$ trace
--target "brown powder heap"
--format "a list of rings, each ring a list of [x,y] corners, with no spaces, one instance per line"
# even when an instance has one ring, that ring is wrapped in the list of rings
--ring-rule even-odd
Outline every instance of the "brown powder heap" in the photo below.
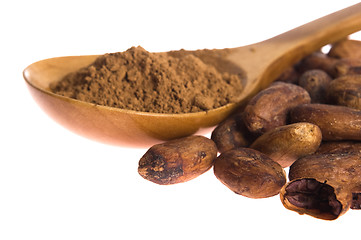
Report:
[[[199,58],[192,54],[182,54],[178,57],[167,53],[150,53],[140,47],[133,47],[124,52],[111,53],[100,56],[89,66],[68,75],[58,83],[50,86],[51,90],[55,93],[68,97],[100,105],[145,112],[166,113],[183,113],[196,112],[213,109],[235,101],[242,88],[241,77],[237,74],[233,74],[218,71],[214,66],[205,63]]]

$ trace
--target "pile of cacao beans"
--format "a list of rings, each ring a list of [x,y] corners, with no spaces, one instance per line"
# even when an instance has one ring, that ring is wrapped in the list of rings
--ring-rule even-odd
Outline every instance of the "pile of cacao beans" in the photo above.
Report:
[[[345,39],[332,45],[328,52],[317,51],[306,57],[288,69],[268,87],[260,91],[241,109],[222,122],[213,130],[211,138],[195,135],[169,141],[152,146],[142,157],[139,162],[138,172],[143,178],[158,184],[173,184],[188,181],[213,168],[216,178],[235,193],[251,198],[264,198],[279,195],[283,205],[288,209],[317,218],[327,220],[335,220],[350,209],[361,209],[361,41]],[[288,167],[288,178],[284,169]]]

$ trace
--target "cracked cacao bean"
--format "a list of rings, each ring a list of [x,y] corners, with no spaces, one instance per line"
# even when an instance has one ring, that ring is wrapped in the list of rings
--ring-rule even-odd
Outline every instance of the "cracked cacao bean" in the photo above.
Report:
[[[337,199],[334,190],[334,188],[324,182],[320,182],[313,178],[300,178],[287,183],[280,193],[281,200],[284,206],[288,209],[299,213],[300,214],[306,214],[312,216],[316,218],[327,220],[333,220],[340,216],[342,209],[342,204]]]
[[[197,177],[211,168],[217,155],[217,148],[215,144],[212,140],[202,136],[191,136],[169,141],[152,146],[140,159],[138,169],[138,173],[145,179],[161,185],[165,185],[179,183],[188,181]]]
[[[282,202],[285,207],[301,214],[307,214],[314,217],[327,220],[332,220],[336,219],[350,209],[351,205],[356,207],[358,203],[358,199],[353,199],[355,194],[360,192],[361,188],[361,157],[360,153],[350,152],[345,154],[343,153],[317,154],[310,155],[297,160],[291,166],[289,170],[289,182],[282,188],[280,196]]]

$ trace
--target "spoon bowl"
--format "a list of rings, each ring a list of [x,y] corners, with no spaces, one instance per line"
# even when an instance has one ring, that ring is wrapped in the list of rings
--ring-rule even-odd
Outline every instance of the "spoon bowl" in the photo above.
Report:
[[[193,134],[204,134],[208,132],[216,125],[242,106],[259,91],[265,88],[285,70],[307,55],[330,43],[336,42],[361,29],[361,4],[357,4],[329,15],[262,42],[238,48],[213,50],[227,53],[218,56],[243,70],[246,75],[244,89],[240,94],[238,102],[229,104],[213,110],[194,113],[172,114],[142,112],[102,106],[65,97],[52,93],[49,88],[50,83],[59,81],[66,75],[91,64],[99,55],[73,56],[52,58],[33,63],[24,70],[23,76],[33,97],[43,110],[59,123],[70,130],[85,137],[108,144],[135,147],[147,147],[156,143]]]
[[[24,70],[24,77],[31,93],[33,97],[43,110],[59,123],[75,133],[107,144],[118,145],[142,147],[146,147],[154,143],[189,135],[199,131],[204,134],[213,126],[220,122],[234,110],[234,104],[230,104],[220,108],[206,112],[179,114],[168,114],[141,112],[97,105],[58,95],[51,92],[48,86],[53,82],[59,81],[67,74],[89,65],[99,56],[95,55],[89,55],[87,56],[75,56],[51,58],[34,63]]]

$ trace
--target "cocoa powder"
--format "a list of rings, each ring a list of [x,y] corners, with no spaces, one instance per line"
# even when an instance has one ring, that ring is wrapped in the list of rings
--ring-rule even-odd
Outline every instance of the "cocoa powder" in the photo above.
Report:
[[[64,96],[100,105],[145,112],[164,113],[187,113],[211,110],[236,101],[239,94],[242,90],[242,75],[241,71],[233,69],[231,64],[226,62],[216,53],[210,50],[188,51],[178,51],[159,53],[151,53],[140,47],[132,47],[126,51],[101,55],[89,66],[69,74],[62,80],[50,86],[51,91]]]

